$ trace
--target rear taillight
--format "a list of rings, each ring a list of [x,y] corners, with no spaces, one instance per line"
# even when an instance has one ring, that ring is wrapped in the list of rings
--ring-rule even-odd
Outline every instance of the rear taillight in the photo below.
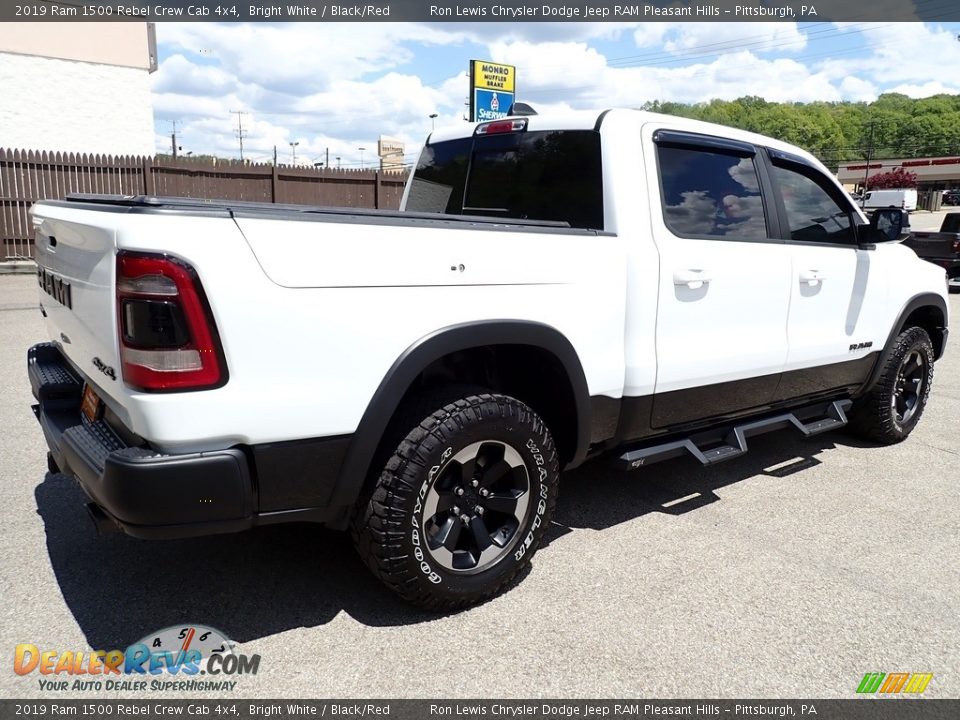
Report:
[[[954,240],[952,244],[952,252],[955,253],[960,253],[960,239],[956,240]]]
[[[226,380],[226,369],[214,322],[195,271],[186,263],[171,256],[122,252],[117,255],[116,287],[118,326],[122,372],[125,383],[137,389],[147,391],[198,390],[221,386]]]

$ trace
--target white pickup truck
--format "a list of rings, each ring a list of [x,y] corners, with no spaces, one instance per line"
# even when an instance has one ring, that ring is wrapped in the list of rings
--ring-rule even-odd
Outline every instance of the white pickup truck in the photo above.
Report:
[[[601,453],[616,452],[627,470],[687,452],[706,464],[739,456],[751,435],[789,426],[809,436],[848,424],[879,443],[899,442],[917,425],[930,391],[934,362],[944,351],[948,326],[945,274],[903,246],[905,213],[890,207],[867,219],[820,163],[806,152],[776,140],[711,124],[629,110],[516,117],[437,130],[428,138],[398,213],[145,197],[76,196],[34,206],[40,299],[51,341],[28,350],[29,375],[52,469],[77,476],[97,522],[145,539],[231,532],[271,523],[309,521],[352,531],[361,557],[386,584],[410,602],[438,610],[463,607],[497,593],[529,562],[552,515],[560,471]]]

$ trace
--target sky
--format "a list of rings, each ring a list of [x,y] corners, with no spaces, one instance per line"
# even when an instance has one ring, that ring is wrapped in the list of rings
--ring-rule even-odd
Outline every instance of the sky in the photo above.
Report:
[[[406,142],[407,162],[413,162],[436,114],[436,126],[462,123],[467,110],[469,60],[478,58],[517,66],[517,97],[542,113],[552,110],[639,106],[651,100],[697,102],[753,95],[772,101],[871,101],[886,91],[917,97],[960,91],[960,24],[912,23],[459,23],[257,23],[251,24],[157,23],[159,67],[152,77],[157,152],[169,152],[174,120],[181,152],[239,158],[236,111],[242,111],[245,159],[270,162],[276,145],[280,162],[292,162],[291,142],[295,142],[297,164],[324,162],[328,148],[331,165],[347,168],[370,167],[375,159],[377,140],[382,134]]]

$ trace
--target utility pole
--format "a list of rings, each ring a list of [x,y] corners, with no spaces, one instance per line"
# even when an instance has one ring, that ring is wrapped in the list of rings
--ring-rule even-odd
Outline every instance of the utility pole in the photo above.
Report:
[[[325,157],[325,165],[324,167],[329,169],[330,165],[330,162],[329,147],[326,148]]]
[[[172,127],[171,137],[172,149],[172,155],[173,159],[177,159],[178,155],[178,152],[176,136],[176,127],[178,120],[171,120],[173,121],[168,121]]]
[[[868,187],[868,179],[873,149],[873,142],[874,122],[870,120],[869,127],[869,132],[866,155],[866,165],[862,195],[864,199],[862,202],[865,203],[865,198]]]
[[[276,167],[278,162],[278,158],[277,147],[278,146],[274,145],[273,150],[273,163],[274,167]]]
[[[242,116],[250,113],[243,111],[230,111],[231,114],[236,114],[238,123],[236,135],[239,141],[240,160],[243,160],[243,139],[245,135],[242,124]]]

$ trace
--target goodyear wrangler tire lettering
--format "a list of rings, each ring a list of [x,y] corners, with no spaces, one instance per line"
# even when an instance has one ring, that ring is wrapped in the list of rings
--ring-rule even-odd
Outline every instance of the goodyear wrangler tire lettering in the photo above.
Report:
[[[550,433],[536,413],[522,402],[504,395],[479,392],[445,404],[424,418],[414,410],[398,429],[410,428],[397,444],[378,477],[370,496],[359,505],[351,526],[358,552],[377,577],[406,600],[428,609],[447,610],[466,607],[496,594],[527,565],[539,544],[554,507],[559,470],[558,458]]]

